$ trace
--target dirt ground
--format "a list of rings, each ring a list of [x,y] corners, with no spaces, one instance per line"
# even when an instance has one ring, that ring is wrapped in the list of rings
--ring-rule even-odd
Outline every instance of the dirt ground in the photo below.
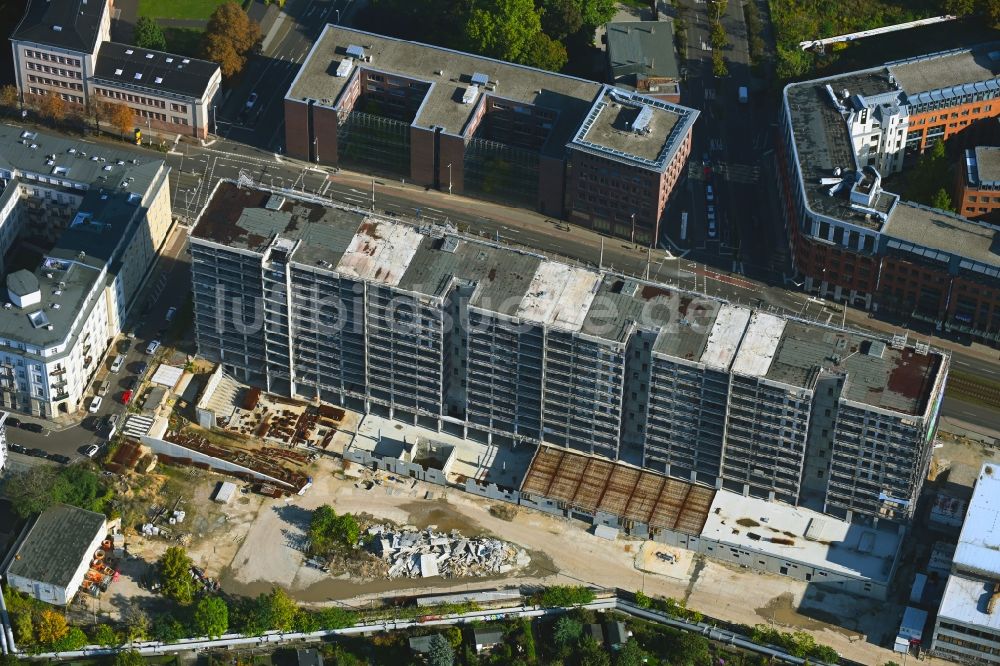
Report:
[[[792,579],[742,570],[658,544],[627,539],[608,541],[588,533],[584,524],[520,508],[510,521],[489,513],[492,502],[452,489],[405,480],[384,482],[367,491],[342,477],[340,460],[323,457],[312,472],[314,484],[304,495],[278,500],[241,494],[228,505],[218,505],[208,500],[219,476],[196,471],[182,502],[189,513],[183,529],[190,532],[189,554],[208,576],[220,579],[227,592],[253,595],[279,584],[304,604],[355,603],[394,594],[480,588],[490,579],[358,581],[346,573],[325,574],[305,564],[304,549],[305,529],[312,509],[327,502],[342,512],[364,513],[399,523],[445,530],[458,529],[469,536],[487,532],[529,550],[533,562],[519,576],[495,579],[496,585],[587,584],[636,590],[685,599],[689,607],[722,619],[746,624],[773,623],[788,630],[805,629],[850,659],[874,665],[893,658],[889,651],[876,647],[893,633],[902,610],[848,595],[820,592]],[[150,593],[133,586],[171,542],[160,538],[133,537],[128,548],[138,558],[112,591],[126,598],[132,591],[144,598]],[[672,553],[676,562],[667,563],[655,557],[656,551]],[[838,626],[823,621],[839,618]]]

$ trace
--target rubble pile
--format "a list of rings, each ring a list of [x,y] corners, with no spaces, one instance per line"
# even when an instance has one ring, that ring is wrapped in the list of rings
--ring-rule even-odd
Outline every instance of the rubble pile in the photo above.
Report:
[[[398,530],[387,526],[375,525],[368,529],[373,550],[388,565],[387,575],[390,579],[404,577],[472,577],[507,573],[524,567],[531,561],[527,552],[509,543],[491,537],[465,538],[455,529],[449,534],[436,532],[431,528],[423,530],[407,527]]]

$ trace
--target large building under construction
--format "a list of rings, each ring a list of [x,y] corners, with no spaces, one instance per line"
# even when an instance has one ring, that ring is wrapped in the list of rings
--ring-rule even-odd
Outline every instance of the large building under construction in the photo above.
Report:
[[[235,378],[283,395],[334,402],[471,438],[511,444],[551,444],[632,464],[690,482],[813,508],[846,518],[908,519],[925,475],[949,358],[935,350],[758,312],[715,299],[616,274],[562,264],[536,254],[437,228],[418,228],[400,222],[223,182],[217,187],[191,234],[196,331],[199,353],[222,364]]]
[[[285,134],[288,155],[322,164],[349,167],[391,176],[453,193],[517,204],[649,246],[658,238],[659,222],[688,158],[696,110],[619,88],[487,58],[327,24],[285,96]]]

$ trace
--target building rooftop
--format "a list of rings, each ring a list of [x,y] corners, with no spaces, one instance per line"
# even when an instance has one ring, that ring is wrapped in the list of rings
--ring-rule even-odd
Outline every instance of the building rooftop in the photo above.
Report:
[[[984,146],[978,146],[973,149],[966,149],[966,182],[969,186],[978,187],[988,185],[993,188],[1000,186],[1000,147]]]
[[[959,571],[972,572],[994,579],[1000,579],[1000,462],[987,462],[982,466],[970,500],[953,560],[954,567]]]
[[[688,483],[625,464],[556,447],[545,445],[539,447],[521,486],[521,492],[562,502],[572,507],[592,513],[599,510],[622,518],[642,523],[654,529],[670,529],[693,535],[701,533],[716,491],[710,488]]]
[[[938,618],[942,620],[953,620],[965,624],[990,628],[994,633],[1000,631],[1000,608],[991,613],[988,610],[989,602],[994,592],[994,583],[958,574],[953,573],[947,577],[944,593],[938,611]]]
[[[967,49],[959,49],[887,63],[888,70],[911,101],[920,101],[920,94],[959,87],[995,79],[1000,75],[1000,53],[998,45],[994,44]]]
[[[664,357],[680,359],[800,388],[811,388],[819,370],[848,374],[843,399],[898,412],[923,415],[942,365],[940,352],[916,353],[912,348],[896,349],[877,339],[840,329],[754,311],[699,294],[680,291],[661,284],[553,261],[539,255],[437,227],[416,227],[399,220],[391,220],[220,182],[194,227],[192,237],[262,254],[269,247],[287,246],[294,262],[436,298],[444,298],[452,285],[472,285],[470,306],[619,345],[625,342],[634,327],[657,331],[653,352]],[[869,349],[880,349],[878,357],[867,353]]]
[[[997,231],[988,225],[956,215],[910,202],[900,204],[883,230],[888,247],[912,251],[938,261],[948,261],[951,255],[963,258],[959,266],[997,277],[1000,273],[1000,247],[997,240]]]
[[[61,587],[67,586],[83,561],[88,560],[94,555],[88,550],[96,537],[106,529],[105,517],[101,514],[66,505],[56,505],[41,513],[11,562],[6,573]]]
[[[464,136],[481,101],[470,104],[463,103],[463,95],[471,84],[473,74],[484,74],[490,83],[485,86],[487,94],[500,99],[545,107],[559,113],[542,151],[562,157],[565,143],[572,137],[602,87],[598,83],[429,45],[392,38],[331,24],[326,26],[304,62],[285,98],[299,101],[311,98],[321,105],[338,109],[342,92],[361,70],[392,73],[423,82],[429,86],[412,124],[422,128],[441,127],[445,133]],[[335,76],[339,64],[348,58],[347,49],[351,46],[362,47],[366,61],[362,64],[355,57],[353,71],[347,76]]]
[[[220,66],[213,62],[185,57],[126,44],[105,41],[101,46],[95,63],[93,76],[98,81],[105,80],[117,85],[125,84],[146,89],[159,94],[167,93],[200,99],[205,95],[213,78],[217,78]]]
[[[797,562],[831,571],[881,582],[889,582],[902,540],[899,532],[891,526],[881,529],[845,522],[815,511],[720,490],[715,495],[701,536],[743,549],[764,553],[792,562]]]
[[[608,62],[613,80],[625,79],[632,86],[636,76],[660,77],[678,80],[680,75],[674,44],[673,21],[668,19],[661,21],[612,22],[606,25]]]
[[[443,296],[447,287],[455,280],[476,285],[470,304],[475,307],[509,316],[514,316],[542,260],[538,255],[513,252],[506,249],[469,241],[459,236],[444,235],[443,237],[424,236],[398,286],[405,290],[437,296]]]
[[[697,111],[642,95],[606,87],[593,105],[571,143],[573,147],[635,166],[664,171],[698,116]]]
[[[160,170],[165,166],[163,160],[152,158],[145,154],[111,147],[107,145],[53,135],[8,125],[0,125],[0,178],[9,178],[18,172],[25,181],[44,179],[52,184],[79,189],[100,188],[140,193],[144,194],[152,183],[160,176]]]
[[[96,45],[100,32],[102,16],[106,8],[107,0],[30,0],[23,17],[9,39],[15,41],[24,41],[47,45],[79,52],[92,53]]]

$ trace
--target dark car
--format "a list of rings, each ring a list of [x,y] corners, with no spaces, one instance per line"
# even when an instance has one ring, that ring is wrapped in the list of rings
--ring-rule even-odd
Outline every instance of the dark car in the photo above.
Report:
[[[44,432],[44,427],[39,424],[33,423],[29,423],[25,422],[20,424],[19,427],[24,430],[31,432],[38,433]]]
[[[38,448],[31,448],[26,451],[26,454],[30,456],[42,458],[46,458],[49,454],[45,450]]]
[[[140,377],[144,376],[147,371],[149,366],[147,362],[142,362],[138,367],[137,371],[137,375]]]
[[[48,459],[62,464],[67,464],[71,462],[71,459],[67,456],[60,454],[49,454],[45,457]]]
[[[27,452],[27,448],[18,444],[12,444],[8,447],[10,451],[17,453],[24,454]]]
[[[14,417],[8,416],[6,420],[5,419],[5,424],[9,427],[21,427],[22,423],[19,419]]]

